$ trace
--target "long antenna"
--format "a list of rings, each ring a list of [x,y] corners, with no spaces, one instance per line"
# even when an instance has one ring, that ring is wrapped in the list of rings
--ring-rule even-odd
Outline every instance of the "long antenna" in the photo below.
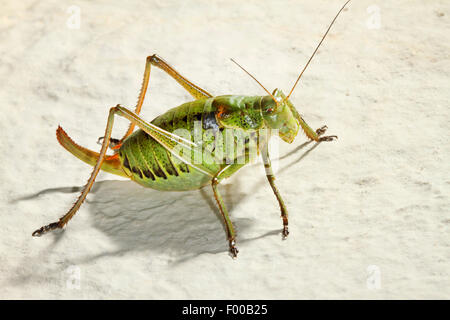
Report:
[[[278,102],[274,97],[259,81],[252,75],[239,64],[232,58],[229,59],[236,64],[239,67],[252,78],[269,94],[277,105],[277,107],[279,103]]]
[[[345,7],[350,1],[351,0],[348,0],[339,11],[336,15],[328,28],[326,32],[312,54],[307,63],[301,72],[294,85],[291,90],[289,94],[286,98],[286,100],[289,99],[290,95],[291,95],[300,79],[303,73],[306,69],[322,43],[339,15]]]

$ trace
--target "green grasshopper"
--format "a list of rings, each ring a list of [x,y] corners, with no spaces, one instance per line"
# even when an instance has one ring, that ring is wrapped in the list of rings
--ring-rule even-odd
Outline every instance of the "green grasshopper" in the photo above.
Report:
[[[292,143],[301,127],[308,138],[317,142],[333,140],[337,136],[322,136],[327,127],[324,126],[316,130],[311,129],[298,112],[289,99],[301,77],[337,18],[349,1],[347,1],[337,14],[298,77],[289,94],[285,96],[281,90],[275,89],[272,94],[254,77],[238,64],[251,77],[267,92],[268,96],[236,96],[230,95],[214,96],[186,79],[161,58],[156,55],[147,57],[143,80],[137,104],[134,113],[120,104],[110,109],[104,137],[98,138],[103,140],[100,152],[96,153],[76,144],[60,126],[56,132],[59,143],[75,156],[94,167],[90,177],[76,201],[69,211],[56,222],[46,225],[33,232],[32,236],[40,236],[52,230],[63,228],[78,210],[89,192],[100,169],[110,173],[129,178],[143,186],[166,191],[178,191],[198,189],[210,184],[224,221],[231,257],[236,258],[238,251],[235,242],[236,233],[223,200],[218,189],[219,183],[225,178],[229,177],[249,162],[250,139],[245,139],[243,156],[226,149],[217,162],[218,144],[212,140],[202,141],[201,145],[190,137],[186,138],[176,133],[181,129],[191,130],[198,128],[202,137],[209,129],[218,136],[226,138],[225,129],[231,129],[235,132],[256,135],[259,139],[255,147],[262,157],[268,181],[279,203],[283,225],[282,238],[288,237],[288,212],[284,202],[275,184],[268,149],[269,138],[275,131],[284,142]],[[152,66],[162,69],[192,95],[195,100],[176,107],[157,117],[148,123],[139,116],[148,86]],[[112,139],[111,135],[115,114],[130,120],[130,125],[122,139]],[[217,151],[215,161],[207,161],[203,158],[199,161],[193,161],[192,156],[196,157],[206,149]],[[108,148],[114,149],[114,155],[106,155]],[[237,140],[231,140],[231,145],[235,145]],[[140,130],[134,131],[136,125]]]

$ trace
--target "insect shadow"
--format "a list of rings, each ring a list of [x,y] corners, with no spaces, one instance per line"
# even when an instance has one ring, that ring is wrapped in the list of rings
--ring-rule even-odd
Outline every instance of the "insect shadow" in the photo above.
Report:
[[[114,241],[118,248],[115,252],[107,252],[84,259],[86,262],[110,255],[119,255],[134,251],[147,251],[157,253],[169,254],[177,258],[171,262],[178,264],[204,253],[214,254],[228,252],[228,247],[224,241],[224,227],[221,216],[215,204],[212,190],[207,186],[199,190],[176,192],[165,192],[144,188],[130,181],[111,180],[103,182],[87,201],[90,208],[92,226],[105,234]],[[257,221],[251,218],[237,217],[233,214],[238,204],[249,196],[241,185],[240,180],[236,179],[233,184],[221,185],[221,190],[224,200],[228,205],[235,228],[239,235],[240,244],[270,236],[281,236],[281,227],[276,226],[271,230],[250,237],[248,230],[257,225]]]
[[[167,192],[144,188],[133,182],[125,180],[104,180],[95,183],[86,201],[91,226],[109,237],[116,244],[117,249],[82,258],[77,263],[83,263],[109,256],[117,256],[136,251],[145,251],[169,254],[177,257],[174,263],[180,263],[196,256],[206,253],[223,253],[228,251],[224,238],[224,227],[221,216],[217,209],[211,188],[207,186],[199,190],[176,192]],[[239,242],[243,243],[267,236],[279,234],[282,229],[278,228],[252,238],[245,237],[246,231],[256,222],[249,218],[233,217],[233,211],[248,195],[241,186],[240,179],[235,179],[233,184],[225,184],[220,186],[222,195],[230,210],[236,229],[239,233]],[[34,199],[46,194],[50,194],[58,192],[67,193],[78,193],[83,186],[48,188],[13,200],[15,202]],[[52,248],[64,237],[64,233],[71,230],[66,230],[62,232],[56,232]]]
[[[207,186],[200,190],[177,192],[165,192],[144,188],[130,181],[111,180],[103,182],[99,188],[87,199],[92,217],[92,226],[108,236],[117,244],[120,253],[138,250],[148,250],[152,252],[171,253],[179,257],[191,257],[206,253],[221,253],[229,251],[224,240],[222,219],[213,201],[213,193]],[[240,188],[233,184],[233,190],[222,185],[222,195],[232,211],[246,195]],[[245,218],[232,218],[242,236],[252,224],[252,220]]]
[[[199,190],[176,192],[167,192],[144,188],[133,182],[124,180],[105,180],[96,182],[86,200],[88,211],[91,216],[91,226],[108,236],[117,246],[117,250],[83,258],[81,262],[87,262],[107,256],[120,255],[135,251],[148,251],[158,253],[171,253],[179,258],[174,262],[179,263],[204,253],[220,253],[227,252],[228,248],[224,242],[222,218],[216,207],[211,189],[207,186]],[[242,181],[238,178],[231,184],[224,184],[220,186],[221,193],[230,210],[234,224],[239,235],[239,244],[269,236],[280,235],[281,228],[275,227],[271,230],[253,237],[246,236],[247,232],[256,222],[251,218],[233,217],[234,209],[249,195],[241,185]],[[12,202],[35,199],[42,195],[58,192],[67,193],[76,193],[82,190],[81,186],[64,187],[44,189],[34,194],[28,195],[12,200]],[[320,144],[318,143],[303,153],[300,157],[288,164],[281,166],[280,171],[286,170],[294,164],[299,162]],[[307,146],[310,142],[305,142],[286,155],[282,156],[280,160],[291,156]],[[63,237],[63,233],[58,233],[54,245]],[[259,183],[254,186],[257,188],[263,184]]]

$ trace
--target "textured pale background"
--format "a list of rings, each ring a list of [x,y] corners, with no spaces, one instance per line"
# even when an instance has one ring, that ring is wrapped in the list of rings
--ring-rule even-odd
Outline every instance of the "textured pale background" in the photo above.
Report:
[[[214,94],[264,94],[253,81],[228,60],[233,56],[269,88],[288,90],[343,1],[184,1],[182,5],[175,1],[95,1],[2,1],[0,13],[0,126],[2,147],[0,173],[0,298],[256,298],[376,298],[450,298],[449,263],[450,190],[449,103],[450,1],[353,1],[339,19],[291,99],[313,128],[328,124],[330,133],[339,135],[338,142],[301,146],[307,139],[301,134],[293,145],[281,144],[277,182],[290,211],[290,239],[281,242],[279,209],[259,165],[247,166],[221,187],[238,231],[239,258],[233,261],[228,255],[224,233],[209,189],[183,193],[166,193],[144,189],[131,182],[102,172],[94,191],[64,232],[32,239],[31,231],[62,216],[77,196],[76,187],[85,184],[91,169],[59,147],[54,131],[60,123],[77,142],[90,148],[100,149],[95,140],[103,134],[109,108],[119,103],[131,107],[135,104],[146,56],[157,52],[187,77]],[[160,70],[154,71],[143,113],[148,120],[191,98]],[[71,4],[81,8],[81,28],[73,30],[67,26]],[[366,283],[379,274],[380,288],[371,290]],[[120,118],[114,131],[118,137],[128,124]],[[375,4],[380,14],[366,11]]]

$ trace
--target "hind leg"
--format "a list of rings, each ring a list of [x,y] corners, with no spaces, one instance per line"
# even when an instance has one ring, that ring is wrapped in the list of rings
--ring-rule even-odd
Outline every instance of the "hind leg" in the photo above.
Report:
[[[139,95],[138,100],[134,113],[138,115],[140,113],[145,96],[148,87],[150,76],[151,67],[152,65],[159,68],[165,72],[181,85],[186,91],[192,95],[194,99],[208,98],[213,96],[210,93],[191,82],[184,77],[171,66],[160,57],[155,54],[147,57],[144,75]],[[124,135],[121,139],[116,139],[110,138],[110,149],[116,150],[120,147],[122,143],[133,131],[135,127],[135,123],[131,123],[128,129]],[[101,143],[103,137],[99,137],[98,143]]]
[[[266,172],[266,176],[269,183],[279,204],[281,213],[281,217],[283,221],[283,227],[282,236],[285,240],[289,234],[288,227],[288,212],[285,204],[275,184],[275,177],[272,170],[271,163],[268,150],[268,140],[263,140],[263,145],[261,150],[261,154]]]
[[[115,156],[108,157],[106,154],[108,148],[114,121],[114,117],[116,114],[125,118],[134,124],[138,126],[168,150],[172,152],[177,146],[182,145],[192,149],[195,144],[191,141],[178,136],[147,122],[131,111],[119,105],[115,107],[111,108],[109,114],[103,142],[94,167],[90,177],[77,200],[68,212],[56,222],[44,226],[33,232],[32,236],[40,236],[54,229],[63,228],[76,213],[84,201],[92,186],[105,160],[114,159]],[[189,161],[181,157],[181,160],[205,174],[213,176],[212,172],[208,172],[208,168],[186,162]]]
[[[223,200],[218,188],[220,181],[230,176],[238,170],[244,165],[241,164],[230,164],[217,173],[212,179],[211,184],[218,207],[223,219],[226,231],[227,239],[229,243],[229,252],[232,258],[236,258],[239,251],[236,246],[236,233],[233,226],[229,216],[228,211]]]
[[[75,214],[78,210],[85,199],[90,190],[101,167],[104,161],[106,156],[106,152],[108,147],[114,120],[114,113],[112,108],[109,115],[105,132],[105,138],[103,141],[102,146],[95,165],[90,177],[87,183],[84,187],[80,195],[77,200],[68,212],[56,222],[51,223],[36,230],[31,234],[34,236],[40,236],[48,232],[59,228],[63,228],[67,223]]]

